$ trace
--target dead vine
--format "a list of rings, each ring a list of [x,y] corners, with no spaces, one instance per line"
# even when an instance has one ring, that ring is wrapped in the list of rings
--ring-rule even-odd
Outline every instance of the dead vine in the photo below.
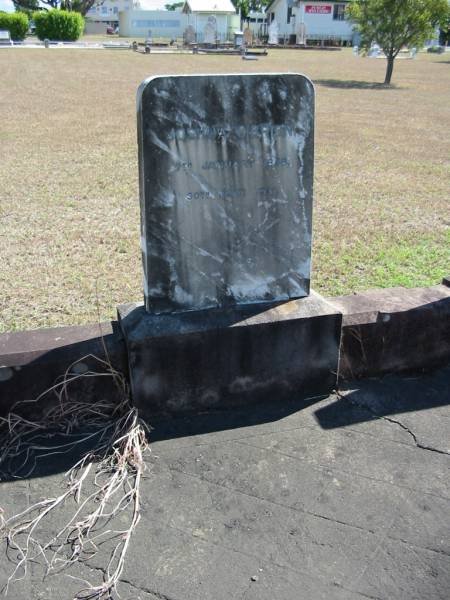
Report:
[[[46,459],[70,452],[89,444],[90,448],[65,475],[65,489],[60,495],[38,501],[22,512],[8,518],[0,508],[0,534],[6,539],[8,556],[13,559],[15,566],[4,588],[6,594],[11,583],[26,576],[28,564],[37,561],[44,563],[46,574],[59,572],[77,563],[85,562],[96,554],[101,546],[107,543],[112,545],[102,581],[96,585],[87,584],[76,595],[74,600],[109,600],[121,577],[130,540],[140,518],[140,484],[145,467],[144,454],[148,449],[148,427],[139,418],[136,410],[131,404],[127,381],[109,362],[88,354],[69,366],[61,380],[34,400],[16,404],[6,418],[0,418],[0,474],[12,471],[12,476],[26,468],[26,473],[20,477],[29,477],[36,468],[36,457]],[[106,377],[111,378],[119,391],[119,401],[100,400],[96,402],[70,399],[70,387],[81,378]],[[62,528],[46,540],[41,531],[44,523],[70,500],[75,501],[75,509]],[[47,407],[48,394],[53,394],[54,402],[36,419],[26,417],[28,404],[37,404],[45,397]],[[113,528],[115,518],[125,514],[128,520],[126,528],[118,529]],[[87,361],[99,368],[78,372]]]

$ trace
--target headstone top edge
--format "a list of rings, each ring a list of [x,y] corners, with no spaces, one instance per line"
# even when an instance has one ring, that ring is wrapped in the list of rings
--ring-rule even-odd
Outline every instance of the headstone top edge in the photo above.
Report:
[[[290,77],[292,76],[301,78],[307,82],[315,94],[315,87],[313,81],[309,76],[302,73],[287,71],[289,72],[274,72],[230,73],[202,73],[180,74],[174,73],[160,74],[151,76],[143,80],[138,87],[137,92],[137,108],[139,109],[145,89],[155,80],[172,78],[185,79],[192,79],[205,77],[212,78],[235,77],[256,77],[273,77],[277,76]]]

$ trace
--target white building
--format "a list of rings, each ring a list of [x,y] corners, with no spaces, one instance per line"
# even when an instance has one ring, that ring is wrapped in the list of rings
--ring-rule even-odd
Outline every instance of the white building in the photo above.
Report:
[[[97,4],[90,8],[86,16],[86,33],[104,33],[107,26],[115,27],[119,25],[119,13],[137,10],[165,10],[165,5],[172,0],[106,0],[101,4]]]
[[[143,2],[152,2],[161,0],[140,0],[140,8],[134,7],[130,10],[125,10],[120,13],[120,36],[173,39],[182,38],[186,29],[190,26],[194,29],[197,42],[202,43],[204,38],[205,29],[212,19],[215,29],[216,39],[222,42],[233,38],[233,31],[240,28],[240,18],[230,0],[186,0],[181,11],[153,10],[143,9]],[[165,4],[170,2],[164,0]]]
[[[299,33],[303,27],[306,43],[318,42],[323,43],[351,44],[354,36],[352,25],[345,17],[345,8],[349,1],[315,0],[308,1],[294,0],[273,0],[266,10],[268,26],[274,20],[278,23],[280,40],[292,43],[298,41]]]
[[[217,30],[217,39],[221,41],[225,41],[232,38],[234,30],[240,30],[240,18],[231,0],[186,0],[182,10],[182,12],[188,16],[189,25],[192,25],[197,34],[197,41],[201,43],[203,40],[203,33],[210,17],[215,19]]]
[[[131,37],[139,37],[150,38],[154,40],[159,38],[168,39],[176,39],[182,37],[183,33],[187,26],[187,16],[178,11],[156,10],[138,10],[125,11],[120,13],[120,19],[119,32],[120,36]]]

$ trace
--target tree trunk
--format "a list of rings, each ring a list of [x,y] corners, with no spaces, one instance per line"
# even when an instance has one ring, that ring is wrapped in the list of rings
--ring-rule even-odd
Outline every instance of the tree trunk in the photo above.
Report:
[[[387,58],[387,66],[384,84],[388,85],[391,83],[391,79],[393,71],[394,63],[394,57],[390,55]]]

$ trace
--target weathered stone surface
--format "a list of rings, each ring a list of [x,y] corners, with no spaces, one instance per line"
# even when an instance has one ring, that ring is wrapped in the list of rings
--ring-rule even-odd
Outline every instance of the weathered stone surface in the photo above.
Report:
[[[145,301],[148,312],[159,313],[282,300],[306,296],[309,292],[312,212],[314,91],[311,82],[304,76],[292,74],[260,74],[256,75],[215,75],[155,77],[143,82],[138,93],[138,116],[142,241]]]
[[[450,363],[450,287],[443,285],[412,289],[396,288],[373,290],[349,296],[329,299],[337,309],[343,312],[343,325],[340,370],[340,376],[346,379],[436,367]]]
[[[336,385],[341,325],[341,314],[313,292],[309,297],[269,306],[258,305],[161,315],[147,314],[143,306],[133,304],[119,307],[119,317],[127,344],[133,401],[144,416],[152,416],[158,413],[198,410],[259,402],[270,396],[280,399],[295,394],[304,397],[328,394]]]
[[[127,367],[126,350],[121,331],[116,321],[98,324],[80,326],[53,328],[11,333],[0,335],[0,414],[7,414],[13,405],[19,401],[35,399],[54,385],[74,362],[83,359],[77,368],[96,371],[104,369],[94,357],[111,361],[112,366],[119,371],[126,372]],[[97,400],[102,397],[108,396],[111,400],[118,397],[117,389],[112,379],[102,377],[81,378],[70,386],[71,399],[77,398]],[[56,397],[53,392],[44,396],[38,404],[28,403],[26,415],[30,418],[46,409],[49,402],[54,402]]]

